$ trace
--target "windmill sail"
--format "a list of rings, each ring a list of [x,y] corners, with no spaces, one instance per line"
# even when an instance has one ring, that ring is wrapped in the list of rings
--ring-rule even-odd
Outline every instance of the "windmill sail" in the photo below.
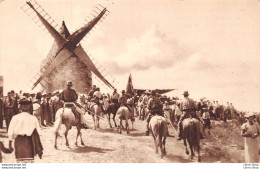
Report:
[[[44,62],[42,68],[35,78],[37,80],[33,84],[32,89],[34,89],[39,83],[43,86],[40,81],[48,81],[49,76],[55,72],[57,72],[57,68],[62,65],[68,60],[72,57],[76,57],[88,67],[86,68],[91,71],[105,84],[110,88],[114,88],[112,84],[108,82],[108,81],[99,71],[93,63],[89,57],[79,43],[84,37],[101,19],[107,11],[105,7],[98,15],[85,25],[70,35],[70,34],[64,22],[63,22],[60,33],[48,22],[48,19],[44,18],[45,14],[42,17],[41,12],[45,10],[43,10],[38,3],[34,2],[34,6],[31,2],[26,2],[33,11],[34,11],[41,22],[46,28],[51,35],[55,40],[51,50],[48,55]],[[39,7],[34,7],[35,3]]]
[[[96,67],[91,60],[87,54],[83,49],[81,45],[79,45],[74,51],[75,55],[84,63],[88,66],[93,73],[99,78],[110,88],[114,88],[112,84],[107,81],[105,77],[103,77],[103,76]]]
[[[66,42],[66,41],[53,26],[43,17],[41,15],[33,6],[31,3],[32,2],[26,2],[35,12],[42,23],[46,28],[55,40],[60,48],[64,47],[63,46]]]

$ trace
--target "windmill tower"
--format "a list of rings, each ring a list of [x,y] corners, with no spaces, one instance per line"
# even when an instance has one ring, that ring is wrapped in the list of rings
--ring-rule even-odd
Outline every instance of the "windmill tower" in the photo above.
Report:
[[[65,61],[59,65],[56,69],[55,73],[51,73],[50,75],[46,77],[47,80],[41,82],[41,85],[46,87],[45,88],[46,92],[52,92],[66,87],[66,81],[70,81],[74,82],[73,88],[75,88],[77,92],[83,93],[87,93],[90,89],[92,86],[92,78],[91,71],[77,56],[73,55],[72,55]],[[41,65],[41,69],[43,69],[46,64],[48,64],[49,61],[55,52],[56,43],[55,41],[46,59],[42,61]],[[64,21],[63,21],[60,29],[60,33],[65,39],[69,37],[71,35],[70,34]]]
[[[35,76],[30,85],[32,90],[36,87],[40,85],[41,91],[52,92],[61,89],[65,87],[67,81],[72,81],[76,90],[81,93],[87,93],[90,89],[92,85],[92,72],[105,85],[110,88],[115,88],[109,81],[106,77],[107,74],[103,75],[99,67],[97,68],[90,58],[88,54],[84,50],[80,44],[80,42],[92,29],[97,23],[102,21],[108,13],[107,9],[100,5],[96,8],[99,12],[94,11],[97,15],[92,14],[93,18],[80,28],[70,35],[70,33],[64,21],[58,32],[56,29],[58,29],[58,25],[54,21],[36,1],[32,0],[28,2],[22,8],[36,23],[45,28],[55,40],[49,53],[45,60],[41,64],[41,68],[39,73]]]

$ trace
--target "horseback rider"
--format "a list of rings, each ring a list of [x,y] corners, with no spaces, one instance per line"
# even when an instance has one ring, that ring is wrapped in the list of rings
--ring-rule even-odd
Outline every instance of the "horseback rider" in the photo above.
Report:
[[[154,115],[158,115],[163,116],[163,112],[162,107],[163,109],[163,104],[158,96],[158,94],[154,91],[152,91],[152,97],[149,98],[148,103],[149,115],[147,119],[147,123],[146,134],[148,137],[149,133],[149,123],[151,119]]]
[[[93,85],[93,86],[88,95],[90,97],[88,98],[93,98],[94,93],[96,90],[96,85]]]
[[[199,120],[200,122],[200,118],[199,118],[196,113],[197,107],[195,101],[193,99],[189,98],[189,94],[188,91],[186,91],[182,94],[184,95],[184,99],[182,103],[181,104],[181,110],[183,113],[180,118],[178,124],[178,136],[177,140],[181,140],[182,138],[182,124],[183,120],[190,117],[190,116]],[[202,134],[201,133],[201,138],[203,138]]]
[[[145,91],[144,95],[141,102],[141,108],[140,112],[141,112],[145,111],[142,109],[145,109],[147,107],[150,96],[150,92],[149,91]]]
[[[101,91],[100,93],[100,89],[101,88],[97,87],[93,95],[93,97],[90,101],[97,104],[101,109],[103,113],[104,111],[103,106],[101,104],[103,97]]]
[[[79,108],[75,105],[75,103],[78,99],[78,96],[75,90],[73,89],[72,88],[72,82],[70,81],[68,82],[67,83],[67,88],[62,91],[61,96],[61,101],[62,99],[65,103],[64,102],[64,107],[71,108],[72,112],[74,113],[75,117],[79,117],[79,122],[80,120],[81,127],[86,129],[88,128],[86,124],[84,122],[84,112]]]
[[[119,98],[120,96],[118,92],[117,93],[117,89],[114,89],[111,99],[112,102],[116,104],[120,103],[119,102]]]
[[[125,90],[122,90],[122,92],[121,96],[120,96],[118,101],[120,106],[126,106],[127,100],[127,96],[125,94]]]

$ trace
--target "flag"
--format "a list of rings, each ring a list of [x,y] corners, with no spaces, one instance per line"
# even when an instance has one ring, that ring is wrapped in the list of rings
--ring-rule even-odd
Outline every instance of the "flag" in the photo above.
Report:
[[[132,82],[132,77],[130,73],[128,80],[127,86],[126,89],[126,94],[130,95],[131,96],[135,95],[134,94],[134,90]]]

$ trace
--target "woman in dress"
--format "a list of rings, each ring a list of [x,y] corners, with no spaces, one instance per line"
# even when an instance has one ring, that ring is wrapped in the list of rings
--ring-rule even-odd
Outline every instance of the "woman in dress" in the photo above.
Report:
[[[258,142],[257,138],[259,134],[259,129],[258,125],[254,122],[254,115],[253,113],[249,113],[245,116],[247,117],[247,122],[242,125],[241,128],[241,134],[244,138],[245,142],[245,162],[248,163],[259,163],[259,157],[258,150],[259,150],[258,146]]]

